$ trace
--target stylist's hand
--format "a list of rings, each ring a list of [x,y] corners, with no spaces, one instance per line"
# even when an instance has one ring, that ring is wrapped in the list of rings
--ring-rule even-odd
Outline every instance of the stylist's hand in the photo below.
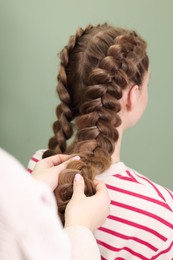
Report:
[[[85,186],[83,178],[80,174],[76,174],[74,181],[73,188],[74,190],[72,198],[68,204],[66,208],[65,215],[65,227],[75,226],[76,225],[80,225],[84,226],[88,228],[93,232],[94,231],[103,224],[110,211],[110,200],[106,187],[104,183],[97,181],[93,181],[95,182],[96,190],[96,194],[90,197],[86,197],[84,193],[84,188]]]
[[[58,183],[58,177],[60,172],[65,169],[68,163],[72,160],[78,160],[81,158],[78,156],[73,157],[68,155],[59,154],[57,155],[56,155],[43,159],[37,163],[33,170],[32,175],[36,180],[41,181],[49,185],[53,192],[56,187],[57,187]]]

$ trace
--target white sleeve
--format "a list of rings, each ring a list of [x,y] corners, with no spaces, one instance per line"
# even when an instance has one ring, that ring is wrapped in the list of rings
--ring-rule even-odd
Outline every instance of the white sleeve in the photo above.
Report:
[[[26,173],[22,165],[12,157],[1,149],[0,150],[0,227],[0,259],[7,260],[16,259],[21,260],[25,259],[26,260],[55,260],[60,259],[67,260],[71,260],[71,249],[69,240],[62,227],[60,221],[57,217],[57,210],[54,196],[48,186],[47,186],[35,181],[30,175]]]
[[[91,231],[87,228],[83,226],[74,226],[76,227],[71,227],[65,228],[67,234],[70,239],[72,247],[72,260],[100,260],[100,253],[95,239]]]

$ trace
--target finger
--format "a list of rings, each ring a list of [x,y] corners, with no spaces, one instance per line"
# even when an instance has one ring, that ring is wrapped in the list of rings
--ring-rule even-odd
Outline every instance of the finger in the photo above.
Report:
[[[70,162],[70,158],[72,160],[78,160],[81,158],[78,156],[74,156],[74,157],[70,155],[58,154],[44,159],[43,158],[42,163],[43,163],[45,164],[43,165],[48,167],[48,168],[59,165],[64,162],[68,162],[65,165]]]
[[[68,159],[62,163],[54,167],[59,171],[59,172],[65,169],[70,162],[76,160],[80,160],[80,157],[78,156],[73,157],[71,158],[70,156],[70,159]]]
[[[43,159],[42,162],[44,161],[45,165],[50,166],[48,167],[56,166],[62,163],[70,158],[70,156],[68,155],[60,154],[56,154],[58,155],[54,155],[50,157]]]
[[[53,172],[55,172],[55,170],[58,174],[59,176],[59,174],[62,170],[66,169],[66,168],[68,164],[71,160],[69,159],[67,160],[62,163],[61,163],[56,166],[52,167]]]
[[[110,204],[110,200],[111,201],[109,196],[108,193],[106,186],[103,182],[96,180],[94,180],[94,184],[96,185],[95,189],[96,187],[96,195],[100,195],[99,196],[101,195],[105,197],[108,201]]]
[[[85,195],[84,194],[85,185],[83,177],[82,178],[81,174],[77,173],[75,176],[73,184],[73,195],[72,195],[73,197],[77,196],[77,197],[81,198],[81,195]]]
[[[62,163],[66,161],[68,161],[68,163],[73,160],[80,160],[80,156],[76,155],[70,155],[60,154],[52,156],[52,160],[51,157],[49,157],[51,160],[53,164],[53,166],[55,166]]]
[[[99,191],[103,192],[101,191],[107,191],[106,185],[102,182],[97,180],[95,180],[93,181],[96,189],[96,192],[101,192]]]

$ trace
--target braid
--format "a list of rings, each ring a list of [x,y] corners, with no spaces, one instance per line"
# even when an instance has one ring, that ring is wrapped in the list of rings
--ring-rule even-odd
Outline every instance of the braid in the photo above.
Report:
[[[67,80],[66,69],[69,63],[69,58],[70,54],[74,48],[79,38],[86,32],[92,28],[92,26],[88,25],[84,31],[81,27],[77,30],[76,35],[71,36],[68,43],[63,49],[60,54],[60,66],[59,73],[57,78],[58,82],[57,87],[56,89],[60,100],[60,104],[57,106],[56,111],[56,115],[58,119],[58,120],[54,122],[53,127],[54,136],[50,138],[49,143],[49,149],[43,153],[43,158],[56,154],[63,153],[67,152],[66,151],[66,140],[67,140],[72,136],[73,132],[73,128],[71,123],[70,123],[73,119],[73,112],[70,107],[72,107],[70,94],[69,94],[67,86]]]
[[[123,91],[131,84],[142,84],[144,75],[147,70],[149,65],[145,41],[133,31],[116,28],[104,24],[93,27],[89,25],[85,30],[79,29],[75,35],[70,38],[69,43],[63,50],[60,55],[61,63],[60,71],[58,77],[58,85],[57,90],[61,103],[57,108],[57,114],[58,120],[54,124],[54,135],[49,142],[49,150],[45,153],[64,153],[66,152],[79,154],[81,158],[79,161],[73,161],[68,164],[65,170],[60,173],[59,178],[59,185],[55,190],[55,194],[58,206],[58,213],[64,225],[64,215],[66,206],[71,198],[73,191],[73,180],[76,173],[80,172],[84,179],[85,183],[85,192],[86,196],[90,196],[95,193],[95,189],[93,185],[93,181],[96,175],[102,173],[111,166],[111,156],[114,152],[116,143],[119,137],[118,128],[121,124],[121,120],[120,116],[121,106],[120,102],[123,95]],[[71,146],[66,147],[66,139],[69,139],[73,133],[71,122],[73,119],[76,127],[76,132]]]

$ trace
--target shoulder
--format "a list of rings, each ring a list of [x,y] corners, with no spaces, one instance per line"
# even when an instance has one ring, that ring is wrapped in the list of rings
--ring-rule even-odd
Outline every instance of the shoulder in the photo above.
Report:
[[[99,176],[98,175],[98,179],[104,181],[109,191],[110,190],[114,195],[115,190],[120,194],[128,195],[128,199],[129,198],[137,200],[138,197],[139,200],[142,199],[152,202],[151,204],[152,206],[154,201],[155,202],[159,201],[159,203],[168,204],[172,212],[173,210],[173,192],[166,188],[160,185],[144,175],[141,174],[137,171],[125,165],[124,163],[120,162],[121,163],[112,164],[110,168],[105,172]]]
[[[173,212],[173,192],[167,188],[159,184],[147,177],[141,174],[140,174],[134,170],[134,174],[135,174],[142,185],[146,187],[148,191],[149,191],[153,194],[155,194],[156,198],[157,198],[164,202],[165,203],[167,203]]]
[[[42,156],[44,152],[46,149],[39,149],[41,150],[37,150],[33,155],[29,161],[27,168],[27,170],[29,173],[33,173],[32,172],[37,162],[41,160],[42,158]]]
[[[173,211],[173,192],[171,191],[167,188],[159,184],[142,174],[141,174],[135,170],[126,166],[126,171],[125,171],[127,175],[130,179],[129,179],[131,184],[132,182],[134,187],[134,183],[136,183],[135,187],[138,193],[139,194],[149,199],[150,200],[155,199],[151,202],[158,201],[168,206],[171,211]]]

